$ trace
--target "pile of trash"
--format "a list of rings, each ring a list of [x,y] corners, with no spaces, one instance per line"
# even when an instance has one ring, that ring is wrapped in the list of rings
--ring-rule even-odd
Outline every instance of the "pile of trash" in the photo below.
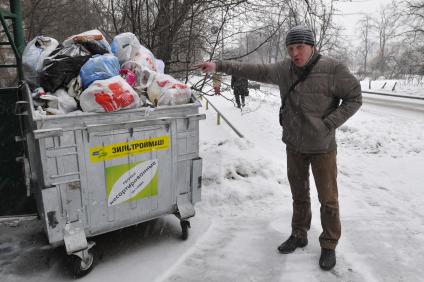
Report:
[[[164,73],[164,64],[162,60],[156,59],[152,52],[140,44],[136,36],[130,32],[119,34],[114,37],[110,45],[99,30],[91,30],[80,34],[69,37],[60,44],[53,38],[42,36],[35,37],[26,47],[23,54],[23,64],[25,78],[31,89],[33,101],[37,111],[43,114],[65,114],[81,110],[85,112],[111,112],[120,110],[145,106],[167,106],[185,104],[190,102],[191,90],[189,86]]]

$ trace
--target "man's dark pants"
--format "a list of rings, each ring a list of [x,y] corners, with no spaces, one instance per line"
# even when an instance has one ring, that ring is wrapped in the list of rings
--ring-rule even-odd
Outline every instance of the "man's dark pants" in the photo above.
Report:
[[[319,238],[320,244],[322,248],[331,249],[335,249],[338,241],[341,235],[341,226],[339,214],[337,179],[336,151],[320,154],[303,154],[287,149],[287,174],[291,189],[293,201],[292,235],[299,238],[306,238],[311,222],[311,209],[309,179],[309,167],[311,166],[317,189],[319,200],[321,204],[320,212],[321,214],[321,223],[323,231]]]
[[[244,94],[240,94],[239,92],[234,91],[235,98],[237,106],[240,107],[240,105],[244,105],[245,103],[245,96]],[[240,101],[240,97],[241,99],[241,104]]]

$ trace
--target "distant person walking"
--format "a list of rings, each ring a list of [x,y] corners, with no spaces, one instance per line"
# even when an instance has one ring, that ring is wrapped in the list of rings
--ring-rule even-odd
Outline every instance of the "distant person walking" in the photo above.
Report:
[[[215,95],[220,95],[221,93],[221,83],[222,77],[220,73],[215,72],[214,74],[213,72],[212,79],[213,87]]]
[[[282,140],[286,144],[287,164],[287,173],[292,195],[293,207],[290,237],[278,247],[279,252],[286,254],[294,252],[296,248],[308,246],[307,234],[311,224],[311,210],[309,176],[309,170],[311,166],[321,206],[320,210],[322,231],[319,240],[322,249],[319,264],[323,270],[331,270],[336,264],[336,257],[335,250],[341,234],[337,179],[336,144],[335,131],[359,109],[362,103],[361,88],[358,81],[343,63],[327,56],[319,54],[315,46],[314,34],[310,29],[304,26],[296,26],[289,31],[286,37],[286,45],[290,59],[272,64],[246,64],[228,61],[208,62],[197,64],[204,72],[213,72],[218,71],[256,81],[275,84],[279,86],[281,99],[280,120],[283,130]]]
[[[249,91],[248,88],[248,80],[244,78],[233,75],[231,79],[231,88],[233,89],[236,102],[238,108],[244,107],[245,105],[245,96],[248,96]]]

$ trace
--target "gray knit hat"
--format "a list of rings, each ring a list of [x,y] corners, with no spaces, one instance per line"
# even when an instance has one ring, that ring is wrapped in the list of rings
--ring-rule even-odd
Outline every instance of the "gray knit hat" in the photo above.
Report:
[[[286,46],[293,44],[300,44],[302,43],[314,46],[315,44],[314,34],[313,34],[312,30],[307,27],[303,25],[299,25],[294,27],[288,32],[286,39]]]

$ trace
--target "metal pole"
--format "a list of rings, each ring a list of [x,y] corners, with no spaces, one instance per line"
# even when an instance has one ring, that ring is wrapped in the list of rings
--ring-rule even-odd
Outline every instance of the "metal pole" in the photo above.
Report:
[[[424,100],[424,97],[413,96],[405,95],[398,95],[386,93],[380,92],[362,91],[362,93],[369,94],[379,95],[383,96],[387,96],[401,98],[409,99]]]
[[[24,79],[22,65],[22,54],[25,47],[25,40],[23,26],[23,22],[21,10],[21,5],[20,0],[10,0],[10,7],[11,13],[12,13],[16,16],[12,19],[14,34],[14,41],[17,48],[19,54],[16,58],[17,66],[17,70],[19,79],[22,80]]]
[[[218,118],[217,116],[217,121],[218,125],[220,122],[221,117],[240,138],[244,138],[244,135],[237,130],[224,115],[222,115],[220,111],[211,103],[210,102],[211,107],[216,111],[219,116]],[[204,97],[207,102],[208,102],[208,99],[205,97]]]
[[[397,84],[397,82],[395,82],[394,87],[393,85],[392,91],[394,91]]]

